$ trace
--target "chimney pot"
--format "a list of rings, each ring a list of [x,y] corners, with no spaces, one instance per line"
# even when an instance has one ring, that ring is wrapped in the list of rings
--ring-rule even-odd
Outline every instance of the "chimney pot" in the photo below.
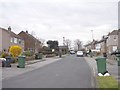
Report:
[[[11,27],[9,25],[8,30],[9,31],[11,32]]]
[[[26,30],[26,33],[28,33],[28,30]]]

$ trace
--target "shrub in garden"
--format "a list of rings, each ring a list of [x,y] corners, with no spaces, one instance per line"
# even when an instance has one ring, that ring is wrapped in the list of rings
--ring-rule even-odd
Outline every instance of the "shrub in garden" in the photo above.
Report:
[[[33,56],[33,52],[28,50],[29,51],[25,51],[23,54],[23,55],[28,56]]]
[[[21,54],[22,50],[23,49],[19,46],[15,45],[10,47],[9,51],[13,57],[17,57]]]
[[[102,54],[99,52],[96,53],[97,57],[98,56]]]
[[[5,57],[9,56],[9,54],[4,52],[1,54],[1,58],[7,58]]]

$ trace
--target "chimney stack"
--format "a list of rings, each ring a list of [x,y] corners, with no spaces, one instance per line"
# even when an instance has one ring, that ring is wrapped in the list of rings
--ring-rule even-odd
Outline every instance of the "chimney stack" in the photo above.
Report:
[[[26,30],[27,35],[28,34],[28,30]]]
[[[10,33],[11,31],[11,27],[9,25],[8,30]]]

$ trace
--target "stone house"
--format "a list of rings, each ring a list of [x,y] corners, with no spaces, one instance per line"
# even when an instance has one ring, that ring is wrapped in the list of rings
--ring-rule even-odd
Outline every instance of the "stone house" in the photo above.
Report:
[[[24,42],[23,38],[22,38],[13,32],[11,31],[11,27],[8,28],[8,30],[0,27],[0,52],[2,52],[4,50],[8,51],[10,47],[10,46],[15,45],[21,46],[24,51]]]
[[[108,34],[107,45],[107,51],[109,54],[113,52],[118,49],[118,30],[113,30],[112,32]]]
[[[118,31],[118,48],[120,51],[120,28]]]

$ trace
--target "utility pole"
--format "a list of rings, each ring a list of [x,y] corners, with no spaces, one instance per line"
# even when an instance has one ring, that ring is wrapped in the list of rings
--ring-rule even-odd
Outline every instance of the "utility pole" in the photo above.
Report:
[[[63,46],[65,46],[65,37],[63,37]]]
[[[118,50],[120,50],[120,2],[118,2]]]
[[[63,37],[63,51],[64,49],[63,53],[65,54],[66,50],[65,45],[65,37]]]
[[[93,31],[94,30],[91,30],[92,36],[92,40],[94,40]]]

